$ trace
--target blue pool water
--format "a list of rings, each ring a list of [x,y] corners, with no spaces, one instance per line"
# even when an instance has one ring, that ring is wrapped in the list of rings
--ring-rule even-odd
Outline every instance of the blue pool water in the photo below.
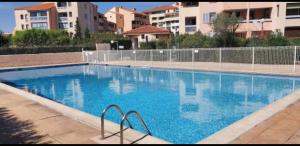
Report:
[[[99,116],[104,108],[111,104],[118,104],[126,112],[131,110],[135,110],[139,112],[154,136],[173,143],[195,143],[224,128],[236,121],[287,95],[300,87],[300,78],[292,77],[229,73],[192,71],[159,69],[121,67],[117,66],[89,65],[77,65],[75,66],[69,66],[45,68],[40,68],[0,71],[0,81],[4,82],[19,88],[26,88],[44,97],[93,115]],[[112,110],[107,113],[107,119],[118,124],[121,118],[116,111]],[[136,118],[132,115],[129,119],[137,130],[144,132],[143,128]]]

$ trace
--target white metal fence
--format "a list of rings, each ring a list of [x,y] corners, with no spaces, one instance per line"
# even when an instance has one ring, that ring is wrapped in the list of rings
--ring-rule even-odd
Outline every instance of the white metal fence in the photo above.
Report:
[[[177,63],[191,63],[194,65],[202,63],[217,63],[225,68],[227,66],[224,64],[247,65],[251,65],[253,69],[258,65],[264,65],[263,68],[270,67],[274,69],[283,67],[287,67],[292,70],[296,71],[298,64],[300,64],[300,47],[296,46],[277,46],[275,47],[247,47],[225,48],[204,48],[182,49],[168,49],[146,50],[111,50],[83,51],[83,61],[90,63],[126,63],[137,64],[139,63],[145,66],[150,66],[156,63],[170,63],[168,64]]]

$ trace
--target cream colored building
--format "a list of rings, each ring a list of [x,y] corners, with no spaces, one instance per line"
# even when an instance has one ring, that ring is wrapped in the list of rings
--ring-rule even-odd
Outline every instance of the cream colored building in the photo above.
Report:
[[[171,34],[170,30],[165,29],[156,27],[151,25],[147,25],[137,28],[124,32],[123,34],[131,39],[133,49],[137,49],[141,47],[140,43],[145,42],[147,43],[152,41],[156,41],[160,39],[169,39]]]
[[[18,7],[15,10],[15,19],[16,23],[15,30],[22,30],[34,28],[43,29],[62,29],[67,31],[72,37],[75,33],[75,28],[77,17],[78,19],[82,34],[84,34],[85,30],[88,29],[90,33],[98,32],[101,31],[105,31],[106,29],[105,25],[101,27],[102,23],[99,22],[105,21],[105,18],[99,17],[99,13],[97,12],[98,6],[91,2],[46,2],[38,5]],[[112,25],[111,23],[107,23],[109,24]]]
[[[103,15],[107,18],[107,20],[116,24],[117,30],[120,33],[127,31],[149,24],[148,18],[146,14],[138,12],[135,9],[131,10],[126,8],[120,7],[114,7],[112,8]]]
[[[211,36],[215,33],[213,33],[210,25],[217,13],[224,12],[231,14],[234,14],[238,17],[242,18],[239,27],[237,31],[237,35],[244,37],[258,36],[263,32],[262,34],[265,35],[272,31],[275,32],[280,31],[284,34],[289,37],[300,36],[300,3],[294,2],[181,2],[179,8],[179,22],[180,24],[179,31],[181,34],[188,33],[193,33],[197,31],[201,31],[203,33]]]
[[[178,34],[179,32],[179,2],[176,2],[176,3],[169,5],[165,5],[156,7],[143,11],[145,13],[149,16],[149,21],[151,25],[158,27],[164,28],[169,30],[174,34]]]

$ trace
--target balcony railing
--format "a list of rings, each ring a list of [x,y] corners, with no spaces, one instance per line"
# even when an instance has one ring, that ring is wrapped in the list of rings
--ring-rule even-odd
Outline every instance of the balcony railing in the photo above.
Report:
[[[47,21],[48,17],[46,16],[39,16],[37,17],[30,17],[30,20],[33,21]]]
[[[57,7],[57,9],[67,9],[67,6],[63,6],[61,7]]]
[[[58,17],[58,21],[68,21],[68,17]]]
[[[196,25],[186,25],[185,28],[185,32],[195,32],[196,30]]]
[[[300,15],[290,15],[286,16],[286,19],[295,19],[300,18]]]

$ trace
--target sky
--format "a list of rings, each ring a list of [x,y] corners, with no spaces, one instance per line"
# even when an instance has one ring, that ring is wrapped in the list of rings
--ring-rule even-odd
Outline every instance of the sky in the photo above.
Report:
[[[0,30],[2,30],[4,32],[12,32],[15,25],[14,8],[18,6],[22,6],[38,4],[40,2],[0,2]],[[152,7],[169,4],[173,3],[171,2],[95,2],[98,6],[98,12],[104,13],[105,12],[111,8],[115,6],[122,6],[131,9],[136,8],[138,12],[139,11],[142,11],[148,9]]]

